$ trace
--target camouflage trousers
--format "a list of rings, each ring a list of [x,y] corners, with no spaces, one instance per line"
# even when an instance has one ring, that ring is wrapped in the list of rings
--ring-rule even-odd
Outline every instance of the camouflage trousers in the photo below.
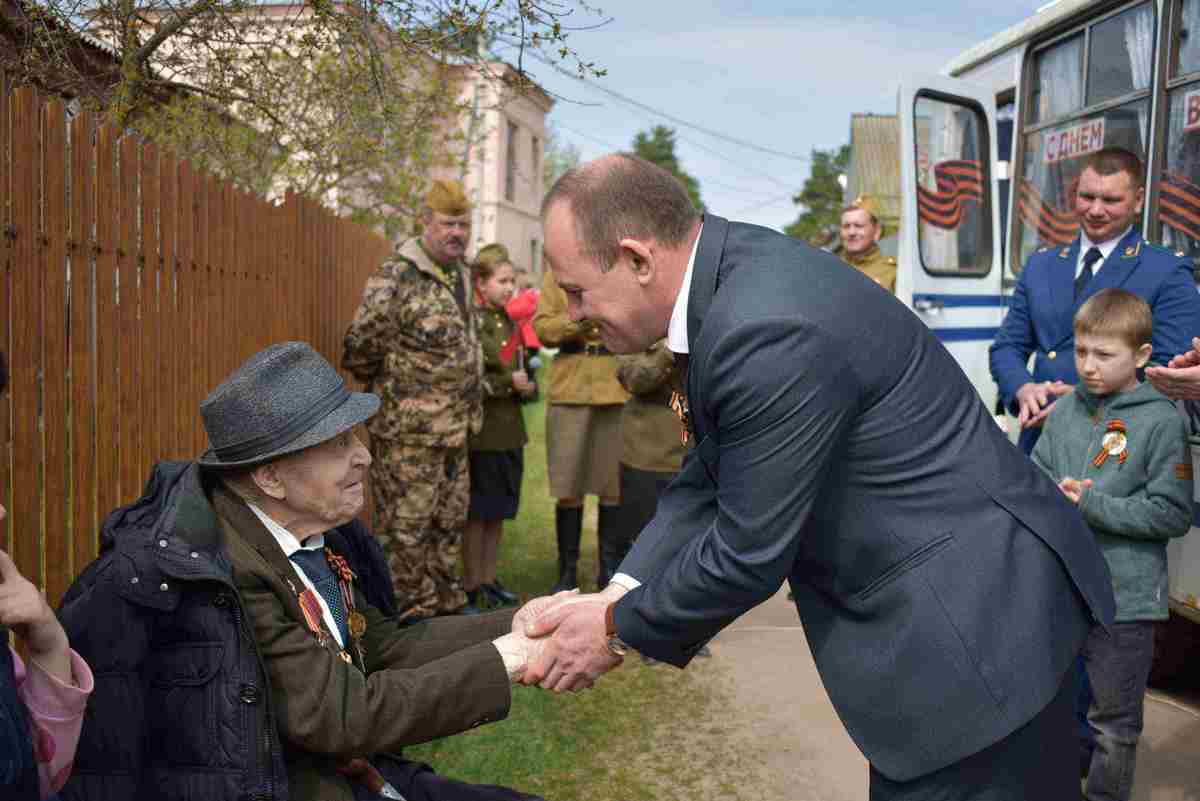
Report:
[[[467,603],[458,572],[459,555],[469,502],[468,452],[466,448],[448,449],[373,440],[371,444],[372,458],[371,483],[375,507],[374,534],[386,553],[401,619],[419,619],[456,611]]]

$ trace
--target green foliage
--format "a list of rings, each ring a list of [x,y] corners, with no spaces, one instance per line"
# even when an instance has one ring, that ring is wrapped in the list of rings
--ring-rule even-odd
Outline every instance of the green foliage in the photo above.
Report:
[[[562,174],[580,164],[581,160],[581,153],[578,147],[571,143],[562,141],[557,131],[551,125],[547,132],[547,139],[543,159],[543,176],[545,189],[549,190]]]
[[[838,149],[826,151],[813,149],[810,175],[800,192],[793,197],[793,202],[803,208],[797,219],[783,230],[786,234],[806,241],[827,236],[836,231],[840,224],[840,213],[843,206],[843,190],[837,178],[848,170],[850,158],[850,145],[844,145]]]
[[[677,177],[686,189],[693,204],[699,211],[704,211],[705,207],[701,198],[700,186],[697,180],[681,168],[675,150],[676,131],[668,126],[657,125],[648,132],[639,132],[634,138],[633,149],[635,154],[667,170]]]

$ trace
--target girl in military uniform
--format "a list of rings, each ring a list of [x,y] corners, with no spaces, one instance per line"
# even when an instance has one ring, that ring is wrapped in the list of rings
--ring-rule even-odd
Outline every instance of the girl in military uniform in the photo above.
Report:
[[[498,547],[504,520],[516,518],[523,471],[523,449],[528,439],[520,406],[536,396],[536,387],[525,370],[516,327],[504,309],[515,289],[515,273],[504,245],[492,244],[481,249],[472,268],[476,310],[484,359],[484,421],[481,431],[469,439],[470,502],[463,544],[464,586],[472,605],[508,605],[516,602],[517,596],[505,589],[496,576]]]

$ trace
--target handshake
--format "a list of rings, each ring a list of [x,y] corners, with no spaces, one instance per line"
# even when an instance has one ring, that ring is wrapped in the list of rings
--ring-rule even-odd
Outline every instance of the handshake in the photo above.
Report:
[[[511,681],[559,692],[587,689],[602,675],[620,664],[624,660],[608,648],[605,619],[607,607],[623,596],[627,590],[611,583],[605,590],[594,594],[582,594],[576,589],[530,600],[515,614],[511,632],[493,641],[504,661]]]

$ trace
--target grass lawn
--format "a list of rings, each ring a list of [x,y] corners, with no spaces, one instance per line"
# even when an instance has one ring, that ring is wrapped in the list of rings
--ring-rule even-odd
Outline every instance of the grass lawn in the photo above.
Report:
[[[406,757],[431,763],[440,773],[466,781],[506,785],[556,801],[646,801],[704,797],[739,798],[752,765],[743,748],[729,746],[737,734],[725,702],[720,665],[697,664],[685,672],[665,665],[647,666],[635,655],[585,693],[556,695],[533,688],[516,687],[509,719],[449,738],[404,750]],[[499,560],[499,575],[510,589],[527,597],[546,593],[557,577],[553,500],[548,495],[544,441],[544,405],[540,402],[524,409],[530,442],[525,451],[525,471],[519,518],[506,524]],[[589,497],[579,574],[584,592],[593,589],[596,570],[595,499]]]

